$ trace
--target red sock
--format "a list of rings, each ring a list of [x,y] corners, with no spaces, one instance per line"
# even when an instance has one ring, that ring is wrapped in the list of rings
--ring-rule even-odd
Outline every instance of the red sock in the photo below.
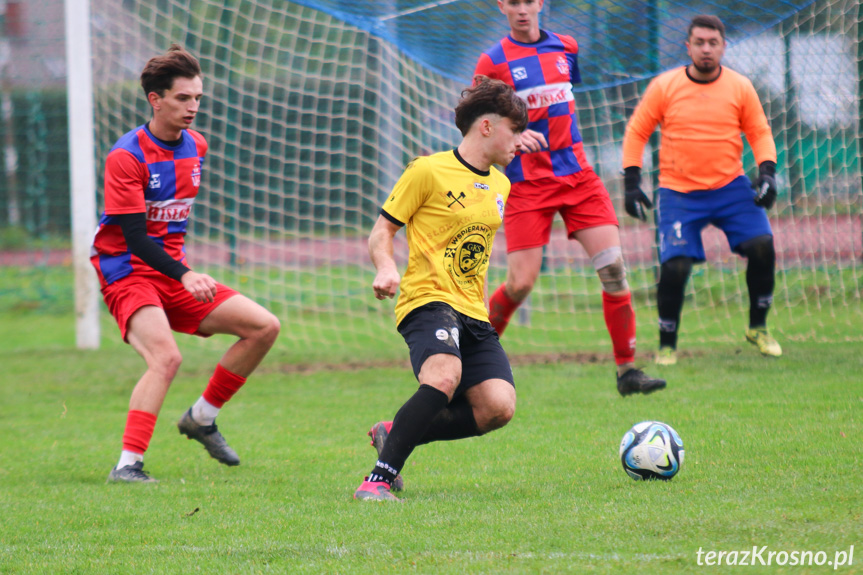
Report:
[[[636,319],[631,300],[631,292],[621,296],[613,296],[602,291],[604,319],[612,341],[615,360],[617,365],[633,362],[635,357],[636,333]]]
[[[245,384],[247,378],[234,374],[227,370],[218,363],[213,375],[209,381],[209,383],[202,395],[205,400],[215,407],[220,408]]]
[[[136,410],[129,410],[127,417],[127,421],[123,438],[123,450],[141,454],[143,455],[147,450],[154,431],[157,415],[142,411]]]
[[[506,293],[505,288],[505,284],[501,284],[490,298],[489,303],[490,310],[489,317],[490,323],[494,328],[498,335],[502,335],[515,311],[521,304],[512,300]]]

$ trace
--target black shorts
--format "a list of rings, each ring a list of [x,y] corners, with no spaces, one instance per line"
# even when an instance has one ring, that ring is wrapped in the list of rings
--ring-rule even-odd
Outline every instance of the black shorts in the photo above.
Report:
[[[443,353],[454,355],[460,359],[462,364],[462,376],[454,396],[458,396],[469,388],[490,379],[503,379],[514,386],[514,379],[508,358],[500,343],[498,336],[491,324],[470,317],[460,313],[447,304],[440,302],[432,302],[411,311],[398,326],[398,331],[404,338],[410,350],[410,358],[414,373],[417,378],[423,364],[430,356]]]

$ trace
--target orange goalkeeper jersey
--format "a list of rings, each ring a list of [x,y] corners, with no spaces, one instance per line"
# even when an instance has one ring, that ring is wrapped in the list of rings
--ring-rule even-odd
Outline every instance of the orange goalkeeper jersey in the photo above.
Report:
[[[746,77],[723,66],[717,79],[706,83],[693,80],[683,67],[661,74],[650,83],[627,126],[623,144],[623,167],[642,166],[642,156],[646,144],[658,123],[661,129],[659,186],[681,192],[718,189],[743,174],[742,159],[743,144],[741,134],[745,134],[757,162],[776,161],[776,147],[765,114],[753,85]]]

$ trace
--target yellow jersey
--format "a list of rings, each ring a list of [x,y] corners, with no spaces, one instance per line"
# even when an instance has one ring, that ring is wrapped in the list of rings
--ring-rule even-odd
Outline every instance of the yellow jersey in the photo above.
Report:
[[[397,324],[412,310],[431,302],[445,302],[462,314],[483,321],[489,321],[484,299],[484,286],[495,234],[502,222],[505,203],[510,191],[510,181],[493,166],[485,173],[465,163],[456,149],[416,158],[408,165],[383,206],[380,214],[394,223],[405,226],[409,250],[409,261],[400,283],[400,292],[395,309]]]

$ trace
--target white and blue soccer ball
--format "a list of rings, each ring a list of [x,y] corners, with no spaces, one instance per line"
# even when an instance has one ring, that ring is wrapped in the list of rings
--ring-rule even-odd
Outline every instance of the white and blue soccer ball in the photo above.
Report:
[[[645,480],[650,479],[669,480],[677,474],[682,466],[684,458],[684,452],[683,443],[678,433],[671,427],[664,423],[656,421],[644,421],[633,426],[622,438],[619,451],[622,465],[627,474],[635,480]]]

